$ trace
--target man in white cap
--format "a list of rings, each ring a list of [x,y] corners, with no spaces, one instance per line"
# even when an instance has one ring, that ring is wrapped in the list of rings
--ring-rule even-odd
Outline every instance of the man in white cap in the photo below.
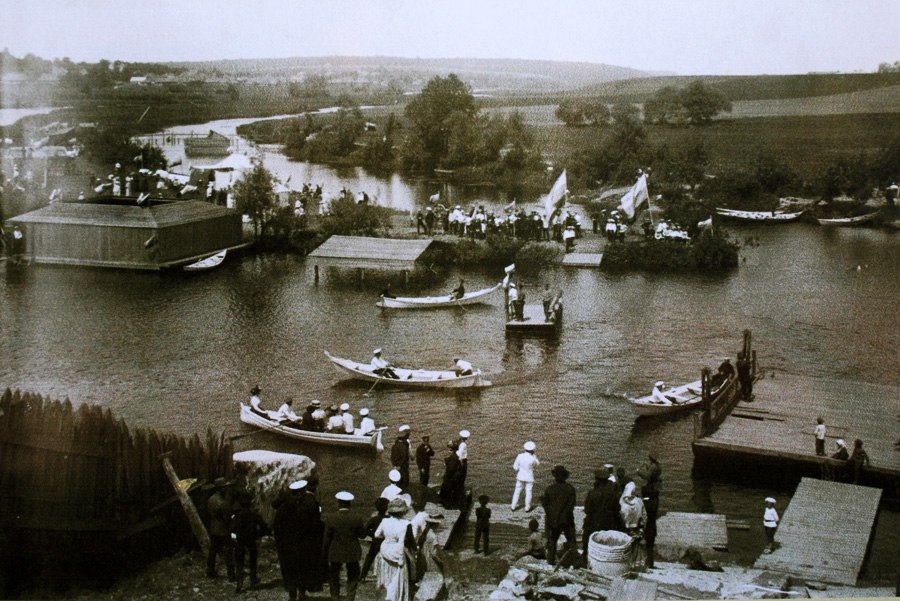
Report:
[[[326,420],[326,413],[319,400],[313,400],[311,403],[313,410],[311,415],[314,422],[316,431],[324,431]]]
[[[459,437],[457,441],[459,446],[456,452],[458,458],[461,464],[461,476],[463,484],[464,485],[467,475],[468,459],[468,440],[470,436],[470,431],[464,429],[459,432]]]
[[[461,358],[457,357],[454,360],[455,367],[454,368],[455,374],[458,378],[460,376],[473,375],[473,367],[471,363]]]
[[[664,381],[657,381],[654,385],[651,393],[653,398],[656,403],[667,405],[671,405],[672,401],[667,398],[662,392],[665,387]]]
[[[374,420],[370,416],[370,412],[368,408],[362,408],[359,413],[361,418],[360,425],[360,433],[365,435],[375,431],[376,427]]]
[[[515,282],[510,282],[508,290],[507,318],[515,315],[515,304],[518,300],[518,291],[517,286]]]
[[[389,362],[382,358],[382,348],[376,348],[373,352],[373,356],[370,363],[373,369],[373,373],[385,377],[385,378],[398,379],[398,376]]]
[[[615,474],[615,470],[614,465],[610,463],[606,463],[604,466],[608,473],[607,479],[614,484],[618,484],[618,480]]]
[[[401,480],[401,473],[396,469],[391,469],[388,474],[390,484],[384,488],[379,496],[388,499],[388,501],[392,500],[401,494],[402,494],[403,490],[399,484]]]
[[[339,410],[337,405],[330,405],[328,412],[329,416],[326,425],[326,431],[334,433],[344,433],[344,421]]]
[[[340,575],[342,566],[346,566],[347,578],[347,601],[354,601],[360,574],[360,560],[362,556],[360,539],[366,537],[366,532],[362,517],[350,509],[355,495],[346,491],[340,491],[335,496],[339,508],[322,516],[325,527],[323,543],[323,554],[329,563],[329,586],[332,599],[340,599]]]
[[[344,428],[344,432],[347,434],[354,434],[354,418],[350,410],[350,406],[347,402],[340,404],[341,417],[343,422]]]
[[[409,425],[403,424],[398,429],[398,434],[391,449],[391,465],[402,475],[398,485],[406,491],[409,483],[409,469],[411,450],[409,439],[411,429]]]
[[[763,552],[767,554],[774,550],[774,538],[780,518],[775,507],[776,501],[772,496],[765,499],[766,506],[764,513],[764,524],[767,540],[767,546]]]
[[[524,487],[525,493],[525,511],[529,513],[532,509],[532,496],[534,481],[534,468],[540,464],[539,459],[535,456],[536,444],[532,441],[528,441],[523,444],[524,451],[518,454],[513,464],[513,469],[516,470],[516,482],[511,504],[511,510],[516,511],[518,507],[519,497]]]
[[[276,510],[272,527],[276,550],[281,570],[283,585],[288,594],[291,601],[296,600],[300,588],[303,547],[301,543],[306,523],[306,515],[304,511],[304,490],[307,485],[307,480],[299,480],[289,484],[290,496],[272,503]]]

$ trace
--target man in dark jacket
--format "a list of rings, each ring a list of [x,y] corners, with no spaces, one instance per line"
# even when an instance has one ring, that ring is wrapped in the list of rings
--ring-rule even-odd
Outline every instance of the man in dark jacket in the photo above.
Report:
[[[422,437],[422,441],[418,446],[416,450],[415,457],[418,470],[420,483],[424,486],[428,487],[430,476],[430,470],[431,458],[436,454],[430,443],[430,437],[426,435]]]
[[[655,451],[650,451],[648,455],[648,464],[639,470],[638,474],[646,481],[642,489],[645,509],[647,513],[647,520],[644,530],[644,540],[646,547],[646,565],[650,568],[654,568],[654,549],[657,530],[656,524],[659,507],[659,499],[662,482],[662,471]]]
[[[335,494],[338,504],[337,511],[326,514],[323,518],[325,529],[323,544],[323,555],[329,563],[329,581],[331,597],[335,600],[340,599],[340,573],[342,565],[346,565],[347,577],[347,601],[354,601],[360,576],[360,567],[361,551],[360,538],[367,536],[361,516],[350,510],[354,496],[345,490]]]
[[[547,562],[553,566],[556,562],[556,548],[558,539],[561,534],[565,536],[567,550],[576,544],[575,535],[574,509],[576,502],[576,492],[573,486],[566,482],[569,476],[567,469],[560,464],[550,470],[555,482],[547,487],[542,498],[542,503],[545,513],[545,534],[547,538]]]
[[[584,507],[585,518],[584,520],[582,537],[583,547],[583,556],[587,557],[588,542],[591,534],[604,529],[604,494],[607,488],[612,487],[612,483],[608,480],[608,472],[604,469],[594,471],[595,480],[593,488],[589,491],[585,498]]]
[[[303,535],[303,519],[302,500],[303,490],[307,485],[307,480],[299,480],[289,485],[289,497],[273,502],[276,510],[273,525],[273,533],[282,576],[283,586],[288,593],[290,601],[296,601],[300,582],[301,542]]]
[[[408,490],[409,480],[410,446],[409,440],[410,432],[410,426],[403,424],[398,429],[398,434],[391,449],[391,465],[401,473],[401,479],[397,484],[402,490]]]
[[[232,483],[221,477],[214,480],[215,491],[208,501],[207,506],[209,521],[209,530],[210,546],[207,558],[207,577],[216,578],[216,556],[221,553],[224,557],[229,580],[235,580],[234,561],[229,526],[234,507],[231,491]]]
[[[257,570],[257,540],[267,528],[259,513],[252,508],[252,496],[247,492],[243,492],[240,496],[238,510],[231,519],[230,529],[234,537],[234,552],[237,578],[236,587],[236,592],[241,592],[243,587],[244,573],[244,560],[246,555],[249,561],[250,588],[254,588],[258,585]]]

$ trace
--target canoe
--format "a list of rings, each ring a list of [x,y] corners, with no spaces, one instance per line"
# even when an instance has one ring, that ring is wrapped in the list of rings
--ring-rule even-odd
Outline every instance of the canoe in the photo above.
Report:
[[[659,398],[652,394],[631,400],[634,412],[639,416],[655,416],[669,414],[699,406],[702,401],[702,388],[701,379],[689,383],[673,387],[665,388],[661,392],[665,400]],[[711,393],[713,397],[726,388],[727,380]]]
[[[381,297],[376,306],[383,308],[406,309],[424,309],[452,307],[486,302],[486,297],[500,288],[499,283],[491,287],[476,291],[467,293],[459,299],[452,299],[450,295],[434,297]]]
[[[241,402],[240,420],[246,424],[299,440],[315,443],[337,446],[363,448],[371,448],[379,452],[383,450],[382,437],[383,428],[378,429],[372,434],[341,434],[326,432],[318,432],[299,429],[262,415],[254,410],[247,404]]]
[[[791,212],[775,211],[746,211],[723,208],[716,208],[716,212],[719,216],[731,219],[749,221],[764,222],[768,221],[777,222],[785,222],[794,220],[801,216],[804,211]]]
[[[360,363],[347,359],[334,356],[325,351],[326,355],[342,375],[349,375],[353,378],[373,382],[382,382],[389,386],[440,388],[463,388],[486,387],[490,386],[491,382],[483,377],[481,370],[476,370],[470,375],[457,376],[453,370],[428,370],[394,367],[394,372],[398,375],[397,379],[382,376],[374,373],[372,366],[368,363]]]
[[[196,262],[182,267],[186,271],[199,271],[211,269],[221,264],[224,260],[228,250],[223,250],[218,253]]]
[[[868,222],[874,219],[879,214],[878,210],[874,212],[853,217],[817,219],[818,223],[825,226],[854,226]]]

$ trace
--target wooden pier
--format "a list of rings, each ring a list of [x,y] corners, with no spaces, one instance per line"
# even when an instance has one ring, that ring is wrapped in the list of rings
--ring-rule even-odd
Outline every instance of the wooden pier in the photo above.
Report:
[[[603,257],[602,253],[573,253],[575,252],[565,254],[562,260],[562,265],[570,267],[600,267]]]
[[[658,548],[667,547],[684,550],[693,547],[701,549],[711,549],[719,551],[726,551],[728,547],[726,516],[719,514],[689,513],[683,512],[668,512],[658,518],[657,525],[658,532],[656,542]]]
[[[552,336],[558,334],[562,325],[562,303],[557,299],[553,304],[557,309],[551,312],[550,319],[546,318],[542,304],[526,304],[523,309],[523,319],[517,319],[511,315],[505,326],[507,334],[534,335]]]
[[[754,386],[754,402],[739,402],[715,430],[698,436],[693,443],[694,452],[699,464],[725,461],[744,462],[757,466],[777,465],[780,472],[792,470],[799,474],[840,479],[848,476],[846,462],[828,458],[836,450],[835,441],[842,438],[851,452],[856,438],[862,439],[872,465],[863,469],[861,483],[878,483],[894,490],[900,485],[900,454],[892,444],[897,440],[897,400],[900,396],[899,388],[867,383],[817,379],[798,376],[777,375],[759,380]],[[814,429],[818,415],[823,417],[826,428],[826,457],[815,456]]]
[[[772,553],[760,556],[753,567],[784,572],[806,578],[832,583],[855,585],[868,551],[872,530],[877,516],[882,490],[874,488],[804,478],[791,499],[775,535],[776,548]]]

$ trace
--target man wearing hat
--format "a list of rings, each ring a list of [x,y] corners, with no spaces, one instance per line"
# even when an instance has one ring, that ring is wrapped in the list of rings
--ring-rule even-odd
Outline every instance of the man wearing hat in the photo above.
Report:
[[[347,402],[340,404],[341,417],[343,422],[344,430],[345,434],[353,434],[355,429],[354,424],[354,418],[350,410],[350,406]]]
[[[300,417],[292,410],[293,398],[287,398],[283,404],[279,407],[278,412],[279,419],[292,423],[300,424],[302,421]]]
[[[508,293],[507,316],[511,317],[515,315],[515,310],[516,304],[518,300],[518,291],[517,286],[515,282],[510,282],[508,289]]]
[[[338,407],[337,405],[332,404],[327,411],[329,416],[326,425],[326,431],[333,433],[344,433],[344,422]]]
[[[557,542],[561,534],[566,537],[566,548],[572,548],[576,544],[575,533],[574,509],[576,501],[576,492],[573,486],[567,483],[569,473],[563,465],[557,465],[551,471],[555,482],[547,487],[542,498],[542,505],[545,511],[545,533],[547,540],[547,560],[550,565],[555,565],[556,559]]]
[[[615,529],[618,512],[618,503],[613,483],[608,480],[608,473],[605,468],[594,470],[595,479],[593,488],[587,494],[584,503],[584,511],[585,515],[583,527],[582,539],[584,556],[587,557],[587,549],[591,533],[603,530]]]
[[[780,518],[775,508],[776,500],[772,496],[765,499],[766,506],[764,513],[764,525],[767,541],[767,545],[764,551],[766,554],[771,553],[774,548],[774,538]]]
[[[410,445],[409,441],[410,433],[410,426],[405,424],[399,427],[397,436],[391,450],[391,465],[400,473],[401,477],[398,484],[402,490],[406,490],[408,486],[409,482]]]
[[[427,487],[430,479],[430,470],[431,458],[436,454],[430,443],[430,439],[429,435],[422,435],[422,441],[418,446],[415,453],[415,458],[419,475],[420,484]]]
[[[373,352],[373,356],[370,363],[373,369],[373,373],[388,378],[395,379],[399,379],[391,364],[381,357],[382,349],[377,347]]]
[[[310,403],[313,408],[312,417],[315,427],[315,431],[324,432],[326,421],[326,413],[324,408],[319,400],[314,400]]]
[[[233,553],[230,534],[230,520],[234,509],[231,491],[232,483],[224,478],[220,477],[214,480],[215,491],[206,503],[210,522],[208,532],[210,540],[210,545],[207,560],[207,577],[216,578],[216,558],[219,553],[223,554],[229,580],[235,580]]]
[[[374,421],[370,416],[370,412],[368,408],[362,408],[359,412],[361,418],[360,423],[359,429],[361,434],[370,434],[376,430],[376,425]]]
[[[273,533],[282,576],[283,585],[288,593],[290,601],[296,601],[300,586],[304,528],[307,518],[304,501],[304,490],[308,484],[306,480],[299,480],[289,484],[289,495],[285,498],[272,502],[276,510],[273,523]]]
[[[518,507],[519,497],[524,487],[525,494],[525,511],[529,513],[532,509],[532,499],[534,480],[534,470],[540,463],[535,454],[536,446],[533,441],[526,441],[523,446],[523,452],[519,453],[515,459],[512,467],[516,472],[516,482],[511,503],[511,510],[516,511]]]
[[[360,539],[366,536],[366,532],[362,517],[350,509],[355,495],[346,491],[340,491],[335,496],[339,508],[322,516],[325,527],[323,546],[323,552],[329,563],[329,586],[332,599],[340,599],[340,575],[342,566],[346,566],[347,578],[347,601],[354,601],[360,574],[360,560],[362,556]]]
[[[319,402],[317,401],[312,401],[306,408],[302,414],[300,428],[303,430],[312,431],[316,431],[316,422],[313,414],[316,408],[314,404]]]
[[[250,399],[250,403],[252,410],[263,416],[267,416],[266,412],[261,406],[261,400],[259,396],[261,389],[257,386],[253,386],[250,392],[251,395]]]

